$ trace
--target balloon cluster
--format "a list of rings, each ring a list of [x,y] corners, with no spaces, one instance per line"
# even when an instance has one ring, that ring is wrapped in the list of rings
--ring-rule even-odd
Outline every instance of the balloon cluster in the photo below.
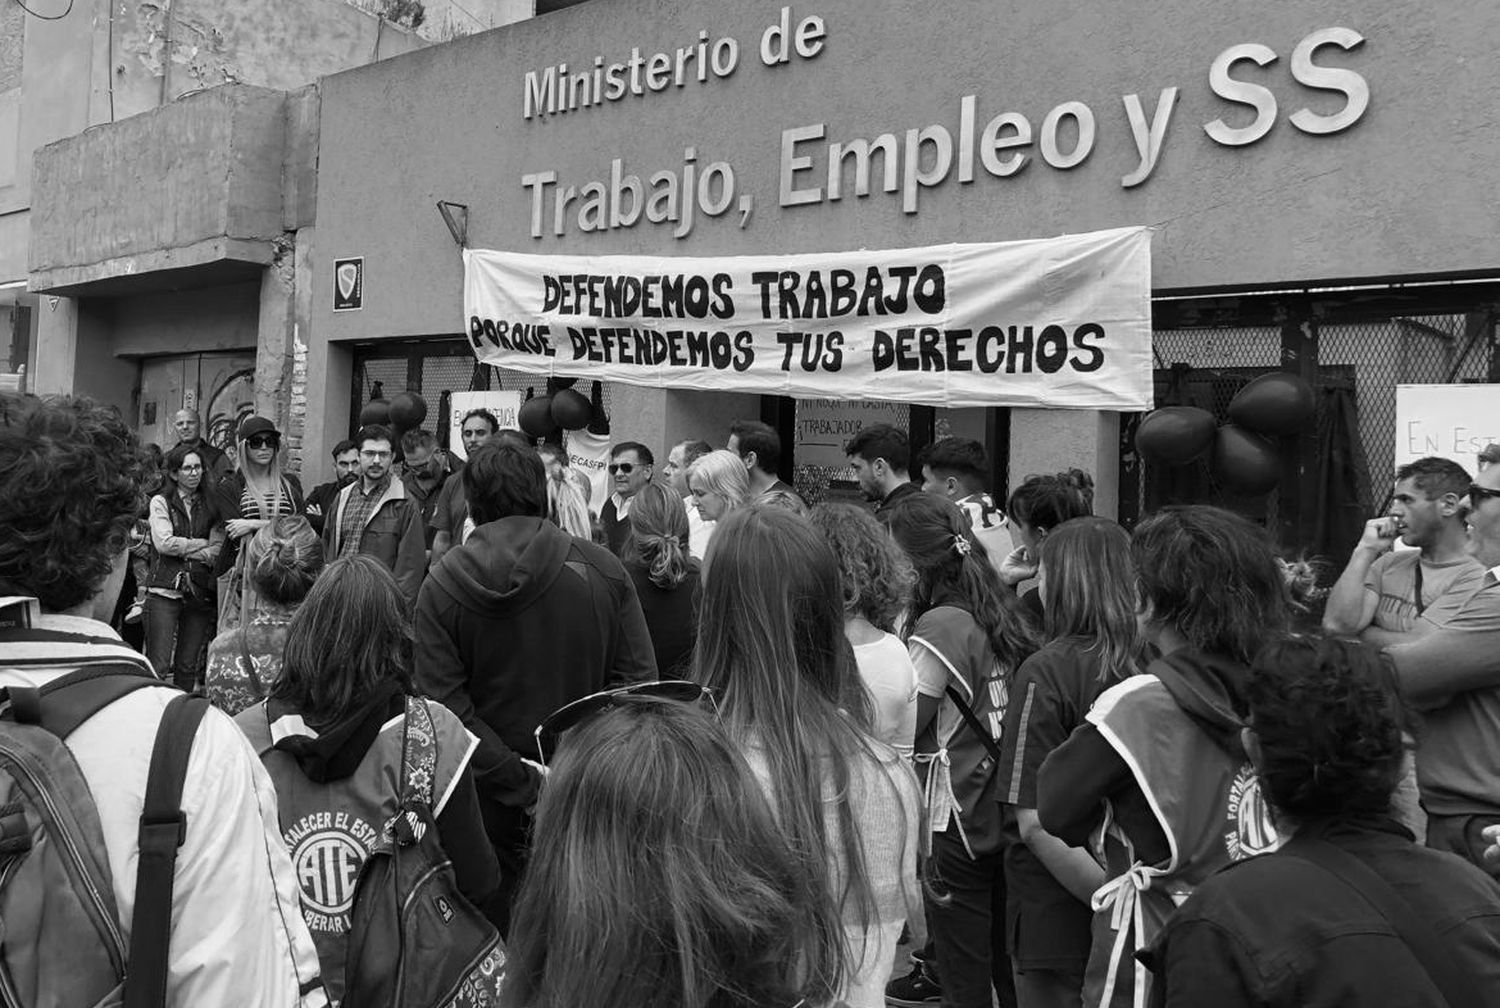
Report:
[[[420,427],[427,417],[427,406],[424,398],[419,394],[403,390],[388,400],[378,393],[362,408],[359,418],[360,426],[375,425],[391,426],[397,439],[405,432]]]
[[[533,390],[528,390],[528,397],[519,410],[518,423],[524,433],[536,438],[546,438],[560,430],[579,430],[589,426],[594,416],[593,407],[588,399],[571,387],[577,380],[572,378],[555,378],[549,380],[547,393],[536,397]]]
[[[1136,450],[1147,460],[1171,466],[1187,465],[1208,454],[1210,471],[1220,486],[1240,495],[1256,496],[1271,492],[1279,480],[1281,464],[1274,438],[1300,434],[1315,415],[1315,395],[1308,383],[1294,374],[1276,372],[1254,379],[1237,393],[1228,407],[1230,423],[1217,427],[1212,413],[1196,407],[1172,406],[1156,409],[1142,418],[1135,435]]]

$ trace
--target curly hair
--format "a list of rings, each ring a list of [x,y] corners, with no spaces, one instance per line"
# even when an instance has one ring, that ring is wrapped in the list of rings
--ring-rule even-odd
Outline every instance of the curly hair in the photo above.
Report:
[[[1260,745],[1259,778],[1269,801],[1277,811],[1298,820],[1317,818],[1337,819],[1386,813],[1400,773],[1403,756],[1401,703],[1381,655],[1374,648],[1354,642],[1312,637],[1292,637],[1271,644],[1255,658],[1248,687],[1250,722]]]
[[[1223,509],[1200,505],[1167,507],[1139,524],[1131,537],[1140,599],[1150,605],[1152,622],[1174,628],[1194,648],[1248,665],[1263,643],[1289,631],[1291,602],[1281,568],[1264,531],[1244,518]]]
[[[45,611],[69,611],[95,597],[110,574],[117,558],[128,546],[129,534],[142,505],[147,466],[138,441],[116,409],[83,397],[41,397],[0,394],[0,591],[36,597]]]
[[[850,615],[863,617],[880,630],[893,633],[896,620],[909,602],[915,575],[909,560],[887,530],[865,509],[850,503],[823,503],[809,511],[808,519],[831,547],[838,561],[844,611]]]

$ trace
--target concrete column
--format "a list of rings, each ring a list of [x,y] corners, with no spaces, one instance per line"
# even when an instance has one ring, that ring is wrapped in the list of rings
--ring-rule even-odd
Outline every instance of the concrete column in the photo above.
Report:
[[[309,487],[333,478],[331,452],[334,445],[351,434],[347,431],[353,376],[353,352],[348,346],[329,342],[324,335],[309,327],[307,333],[305,401],[313,407],[306,410],[302,436],[303,462],[301,477],[305,486]]]
[[[65,393],[73,391],[78,347],[78,302],[74,299],[42,295],[39,299],[37,314],[37,334],[34,369],[28,379],[28,389],[38,394]]]
[[[289,431],[291,379],[297,323],[295,299],[296,289],[296,239],[288,236],[276,239],[274,259],[262,273],[258,307],[256,362],[254,382],[256,412],[270,419],[285,433]]]
[[[745,419],[756,420],[760,419],[760,398],[758,394],[676,390],[666,392],[666,421],[662,451],[667,451],[673,445],[689,439],[703,440],[716,448],[723,448],[727,442],[729,426],[735,421]]]
[[[1057,473],[1072,468],[1079,468],[1089,473],[1095,481],[1094,513],[1101,516],[1115,518],[1118,514],[1119,488],[1119,414],[1107,411],[1013,408],[1010,415],[1010,489],[1015,489],[1028,475]]]

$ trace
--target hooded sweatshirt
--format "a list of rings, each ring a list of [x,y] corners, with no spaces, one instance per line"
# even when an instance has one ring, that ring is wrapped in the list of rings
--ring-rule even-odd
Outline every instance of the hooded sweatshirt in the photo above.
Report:
[[[1085,1005],[1142,1002],[1146,994],[1146,972],[1131,961],[1198,884],[1228,864],[1275,848],[1278,839],[1253,771],[1240,745],[1248,671],[1236,662],[1190,650],[1180,650],[1154,661],[1144,675],[1132,677],[1102,693],[1080,728],[1048,758],[1040,770],[1038,812],[1043,828],[1076,847],[1091,842],[1106,855],[1109,880],[1093,897],[1093,907],[1110,925],[1097,933],[1085,984]]]
[[[275,696],[240,713],[236,718],[275,783],[280,827],[301,890],[303,915],[317,947],[325,984],[334,1005],[342,999],[347,946],[357,881],[364,862],[379,843],[382,829],[397,812],[407,698],[397,683],[389,682],[332,722],[315,727],[307,723],[300,712]],[[486,838],[469,767],[476,742],[456,716],[428,699],[426,704],[434,726],[433,810],[441,844],[453,867],[456,884],[472,903],[483,906],[499,884],[498,863]]]
[[[632,581],[619,560],[605,548],[569,535],[543,518],[512,516],[479,526],[464,544],[447,552],[422,587],[416,611],[417,679],[424,691],[458,714],[481,741],[473,762],[480,798],[521,809],[534,803],[540,775],[522,760],[535,757],[534,730],[547,715],[572,701],[602,689],[656,678],[656,664],[649,633]]]

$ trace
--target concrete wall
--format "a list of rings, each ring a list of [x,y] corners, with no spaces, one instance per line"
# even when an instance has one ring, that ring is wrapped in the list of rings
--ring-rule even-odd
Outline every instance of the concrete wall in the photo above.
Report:
[[[30,263],[34,289],[239,256],[193,252],[195,245],[216,238],[263,244],[282,232],[282,173],[285,148],[285,94],[237,84],[204,92],[147,115],[59,141],[37,152]],[[269,261],[269,250],[258,261]]]
[[[252,349],[256,346],[260,285],[252,282],[209,289],[146,294],[112,299],[111,352],[117,355],[148,356]]]
[[[25,276],[33,153],[39,148],[98,124],[115,122],[155,108],[188,93],[234,82],[280,89],[300,88],[329,73],[406,52],[426,44],[423,39],[337,0],[148,0],[142,3],[76,0],[65,17],[53,22],[27,17],[17,4],[0,4],[0,282]]]
[[[333,339],[452,330],[462,279],[434,200],[468,203],[470,241],[477,246],[541,252],[712,254],[791,252],[1033,237],[1140,223],[1155,224],[1154,286],[1161,289],[1259,285],[1500,268],[1491,202],[1500,156],[1500,133],[1488,127],[1492,40],[1500,35],[1500,5],[1480,0],[1438,6],[1406,0],[1343,8],[1309,0],[1254,6],[1223,0],[1141,0],[1060,11],[1055,6],[958,0],[935,10],[914,0],[836,0],[794,6],[794,19],[817,13],[827,21],[827,48],[814,58],[768,68],[757,57],[761,29],[779,19],[780,2],[670,4],[654,0],[599,1],[331,77],[324,84],[319,208],[325,261],[346,253],[366,255],[366,310],[338,315],[319,303],[320,329]],[[827,143],[941,124],[957,139],[965,95],[975,95],[978,129],[1000,112],[1023,112],[1037,131],[1049,111],[1069,100],[1087,103],[1098,121],[1095,149],[1081,165],[1065,171],[1042,162],[1033,143],[1027,167],[1005,179],[978,168],[971,184],[949,179],[921,192],[917,213],[903,213],[899,193],[780,208],[781,131],[821,123]],[[700,163],[726,161],[755,208],[742,229],[737,212],[703,220],[680,241],[665,224],[553,237],[532,238],[525,174],[553,170],[565,186],[608,180],[612,157],[636,174],[681,169],[686,146]],[[739,41],[739,65],[732,75],[545,118],[522,118],[523,74],[562,60],[575,68],[629,57],[633,43],[649,53],[695,42],[700,29]],[[1301,86],[1288,69],[1296,43],[1317,30],[1342,24],[1368,39],[1352,53],[1325,46],[1317,62],[1356,69],[1370,85],[1371,105],[1351,129],[1328,137],[1299,132],[1286,118],[1304,105],[1326,114],[1343,106],[1342,96]],[[1249,41],[1270,46],[1279,58],[1264,68],[1241,62],[1234,76],[1266,86],[1279,102],[1274,128],[1254,145],[1230,147],[1212,141],[1203,126],[1217,119],[1244,126],[1254,112],[1218,97],[1209,88],[1209,66],[1228,47]],[[1154,174],[1130,189],[1121,182],[1139,163],[1122,96],[1138,95],[1148,120],[1165,87],[1180,88]],[[827,161],[815,142],[799,150]]]

